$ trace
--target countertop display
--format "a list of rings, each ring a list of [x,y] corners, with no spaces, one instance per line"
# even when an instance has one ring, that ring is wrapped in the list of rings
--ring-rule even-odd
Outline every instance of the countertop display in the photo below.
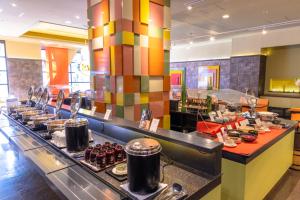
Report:
[[[103,115],[98,113],[91,115],[90,111],[81,109],[78,114],[81,117],[86,117],[89,121],[89,125],[92,130],[92,134],[93,142],[89,145],[102,144],[106,142],[125,144],[134,137],[152,137],[158,139],[162,144],[164,151],[161,162],[161,177],[164,177],[163,182],[168,184],[179,183],[186,191],[188,195],[187,199],[198,199],[204,196],[219,185],[221,181],[220,166],[220,161],[215,160],[221,155],[222,144],[205,138],[193,137],[176,132],[160,129],[155,133],[139,129],[136,123],[117,118],[108,121],[103,119]],[[74,199],[78,196],[84,199],[122,199],[133,198],[119,186],[127,181],[121,182],[111,176],[104,170],[96,173],[81,163],[79,158],[69,153],[64,149],[60,149],[48,140],[43,139],[42,132],[33,131],[27,126],[15,120],[9,116],[5,115],[9,120],[2,119],[0,124],[0,128],[3,133],[24,152],[24,154],[34,162],[51,182],[58,187],[65,196],[70,199]],[[184,158],[182,162],[179,162],[178,156],[180,149],[188,152],[187,157],[190,157],[189,153],[199,157],[206,155],[206,159],[210,159],[214,160],[196,168],[200,163],[188,164],[193,162],[192,158]],[[63,106],[64,116],[69,114],[68,106]],[[172,155],[172,150],[165,147],[172,144],[176,149]],[[126,132],[129,135],[124,136],[122,131]]]

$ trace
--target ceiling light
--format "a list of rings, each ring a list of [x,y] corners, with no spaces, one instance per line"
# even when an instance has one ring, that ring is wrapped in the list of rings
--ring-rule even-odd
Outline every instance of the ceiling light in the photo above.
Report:
[[[80,16],[78,15],[75,16],[76,19],[80,19]]]
[[[187,6],[187,7],[188,10],[192,10],[193,7],[191,6]]]
[[[23,12],[19,14],[18,17],[23,17],[25,13]]]
[[[225,14],[221,17],[224,19],[227,19],[231,16],[229,14]]]
[[[215,37],[211,36],[210,39],[210,41],[215,41]]]
[[[13,7],[17,7],[17,4],[15,3],[11,3],[12,8]]]
[[[0,9],[0,13],[3,12],[3,9]]]
[[[67,24],[71,24],[72,22],[68,20],[64,22]]]
[[[262,31],[263,36],[264,35],[268,34],[267,33],[267,32],[264,28]]]
[[[189,44],[192,45],[193,43],[193,41],[190,41]]]

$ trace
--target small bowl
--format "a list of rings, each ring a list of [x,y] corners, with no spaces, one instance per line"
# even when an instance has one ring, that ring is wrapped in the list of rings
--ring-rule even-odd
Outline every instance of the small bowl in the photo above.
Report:
[[[242,135],[241,136],[242,140],[245,142],[251,143],[255,141],[257,139],[257,135],[249,134],[244,134]]]

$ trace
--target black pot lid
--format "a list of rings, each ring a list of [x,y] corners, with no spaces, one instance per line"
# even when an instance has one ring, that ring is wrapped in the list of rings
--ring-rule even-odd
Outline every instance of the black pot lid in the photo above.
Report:
[[[141,139],[136,139],[132,140],[128,143],[127,144],[125,148],[126,153],[131,154],[129,155],[143,156],[147,156],[159,153],[162,149],[162,148],[159,142],[153,139],[147,138],[139,138]]]

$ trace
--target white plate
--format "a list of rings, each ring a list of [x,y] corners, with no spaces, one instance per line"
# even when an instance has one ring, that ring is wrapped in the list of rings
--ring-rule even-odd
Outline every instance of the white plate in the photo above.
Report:
[[[228,147],[233,148],[237,146],[237,144],[233,143],[235,144],[229,144],[225,142],[224,145],[226,147]]]

